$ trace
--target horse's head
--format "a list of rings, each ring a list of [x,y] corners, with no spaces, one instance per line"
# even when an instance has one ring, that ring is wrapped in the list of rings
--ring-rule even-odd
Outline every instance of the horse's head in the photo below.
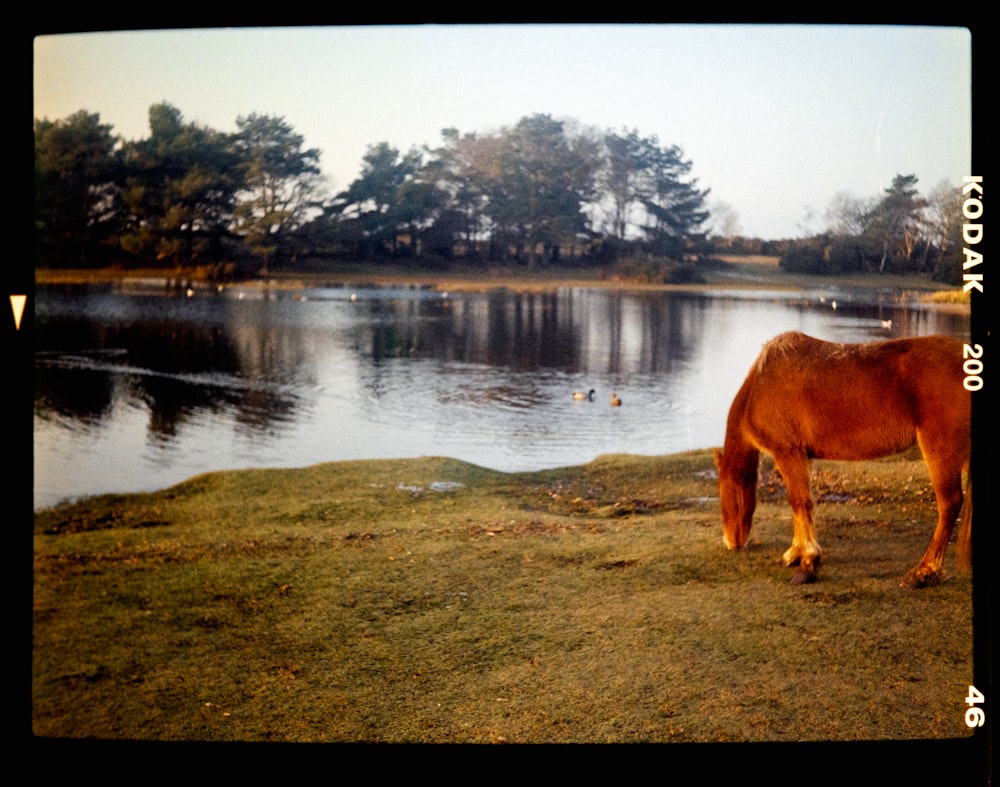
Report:
[[[736,457],[715,449],[715,461],[718,472],[719,486],[723,524],[723,540],[728,548],[738,550],[744,546],[749,538],[756,501],[757,473],[757,457],[756,453],[751,457]]]

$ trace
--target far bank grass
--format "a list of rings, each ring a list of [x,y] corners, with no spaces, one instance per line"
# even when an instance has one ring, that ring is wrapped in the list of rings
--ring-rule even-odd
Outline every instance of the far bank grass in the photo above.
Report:
[[[932,281],[927,275],[862,273],[829,276],[789,273],[781,270],[776,256],[754,255],[719,255],[715,258],[724,264],[707,266],[701,271],[705,282],[685,284],[654,283],[617,274],[614,269],[541,265],[533,269],[522,266],[462,266],[431,267],[385,263],[341,263],[310,268],[308,264],[292,271],[274,271],[258,276],[256,281],[272,287],[300,288],[326,285],[367,284],[382,286],[405,284],[426,286],[448,291],[477,291],[499,287],[527,291],[543,291],[558,287],[594,287],[620,289],[651,290],[778,289],[794,290],[838,287],[848,289],[896,290],[917,294],[922,301],[953,304],[968,309],[969,299],[960,287],[951,287]],[[35,277],[38,284],[69,284],[112,282],[127,278],[174,278],[197,281],[206,271],[197,268],[133,270],[112,267],[99,269],[36,269]]]
[[[818,584],[794,588],[778,559],[792,537],[790,516],[777,475],[765,471],[751,549],[735,555],[722,546],[711,454],[703,451],[666,457],[607,456],[584,466],[510,475],[438,458],[325,464],[303,469],[211,473],[154,494],[99,497],[35,515],[32,727],[36,736],[138,740],[402,742],[645,742],[864,740],[964,737],[964,698],[972,678],[971,579],[955,572],[952,546],[943,585],[919,591],[901,590],[898,582],[926,549],[936,513],[925,467],[914,452],[882,462],[816,465],[817,516],[825,563]]]

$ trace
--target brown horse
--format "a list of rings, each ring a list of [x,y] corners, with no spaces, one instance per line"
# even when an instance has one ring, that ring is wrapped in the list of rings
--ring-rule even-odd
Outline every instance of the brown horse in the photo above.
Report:
[[[948,541],[963,501],[962,472],[968,470],[971,450],[971,398],[963,383],[963,344],[958,340],[940,336],[900,339],[870,344],[840,344],[821,341],[794,331],[778,336],[766,344],[735,397],[729,413],[724,448],[716,451],[725,545],[740,550],[748,540],[755,507],[759,456],[762,449],[771,455],[784,480],[793,514],[794,533],[791,547],[783,554],[784,565],[799,566],[791,581],[798,583],[815,581],[822,554],[814,527],[810,477],[811,459],[866,460],[891,455],[918,444],[927,464],[937,503],[938,521],[932,540],[920,563],[907,574],[902,584],[914,588],[938,583]],[[960,535],[960,559],[968,566],[971,519],[971,483]]]

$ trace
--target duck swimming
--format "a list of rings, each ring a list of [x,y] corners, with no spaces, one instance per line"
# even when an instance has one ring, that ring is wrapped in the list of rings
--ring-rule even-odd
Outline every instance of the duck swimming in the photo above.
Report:
[[[591,388],[590,392],[578,391],[573,392],[572,397],[575,400],[588,400],[593,401],[595,394],[595,390]]]
[[[611,396],[611,406],[616,407],[622,404],[621,400],[614,391]]]

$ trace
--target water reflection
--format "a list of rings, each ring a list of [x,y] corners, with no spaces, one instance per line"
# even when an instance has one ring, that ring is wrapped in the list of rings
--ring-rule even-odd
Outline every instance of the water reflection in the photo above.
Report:
[[[160,488],[205,470],[254,466],[299,466],[327,460],[443,454],[505,470],[577,464],[609,451],[658,454],[719,444],[729,403],[761,343],[783,330],[799,330],[836,341],[865,341],[892,336],[969,332],[969,316],[838,294],[725,293],[710,295],[564,288],[544,293],[493,292],[449,295],[418,287],[390,290],[335,288],[276,294],[234,289],[189,298],[91,288],[39,290],[36,306],[35,435],[36,506],[83,494]],[[570,392],[575,388],[597,389],[595,402],[573,402]],[[624,408],[608,407],[612,389],[624,398]]]

